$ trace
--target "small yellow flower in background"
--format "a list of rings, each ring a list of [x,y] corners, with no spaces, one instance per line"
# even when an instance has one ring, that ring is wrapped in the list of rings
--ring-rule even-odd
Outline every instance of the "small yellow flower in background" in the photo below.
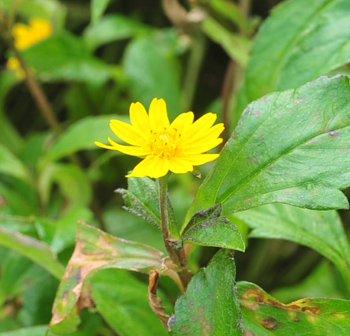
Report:
[[[114,133],[122,140],[132,146],[121,145],[108,138],[110,145],[106,145],[99,142],[94,142],[97,146],[108,149],[117,150],[125,154],[144,158],[133,170],[127,177],[141,177],[148,176],[152,178],[158,178],[164,176],[170,171],[176,173],[185,173],[193,170],[193,166],[198,166],[216,159],[220,154],[204,154],[209,150],[215,147],[221,143],[222,139],[218,138],[224,129],[224,125],[222,123],[212,126],[216,120],[216,114],[208,113],[203,116],[193,123],[194,117],[193,112],[182,113],[170,124],[167,113],[166,104],[163,99],[154,98],[151,102],[148,115],[142,103],[132,103],[129,110],[131,125],[118,120],[111,120],[110,126]]]
[[[27,25],[20,23],[15,24],[12,29],[12,33],[14,38],[14,43],[15,47],[19,50],[23,50],[40,41],[46,38],[52,34],[52,26],[50,22],[46,20],[38,18],[33,18],[29,20],[29,25]],[[20,62],[14,57],[10,57],[7,62],[6,66],[7,68],[16,72],[16,76],[20,79],[24,79],[25,74],[21,67]]]
[[[20,63],[18,59],[14,57],[10,57],[7,62],[6,65],[7,69],[12,70],[16,72],[16,76],[20,79],[24,79],[25,77],[25,73],[23,69],[21,67]]]
[[[20,23],[15,24],[12,29],[14,40],[15,47],[20,50],[25,49],[42,40],[46,38],[52,34],[52,26],[50,22],[46,20],[38,18],[33,18],[29,20],[29,25],[27,25]]]

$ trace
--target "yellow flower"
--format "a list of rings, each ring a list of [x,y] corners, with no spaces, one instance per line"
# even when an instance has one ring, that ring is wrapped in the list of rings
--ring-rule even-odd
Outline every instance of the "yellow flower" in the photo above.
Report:
[[[52,34],[52,26],[50,22],[39,18],[33,18],[29,21],[29,25],[18,23],[13,26],[12,31],[14,39],[14,43],[15,47],[19,50],[23,50],[40,41],[44,39]],[[25,77],[25,73],[21,67],[20,62],[14,57],[10,57],[7,62],[6,65],[7,68],[16,72],[16,76],[20,79],[22,79]]]
[[[13,26],[12,31],[14,38],[14,43],[16,48],[20,50],[25,49],[38,42],[46,38],[52,34],[52,26],[50,22],[46,20],[38,18],[33,18],[29,20],[29,25],[21,24],[23,23],[18,23]]]
[[[20,63],[18,59],[14,57],[10,57],[7,62],[6,65],[7,69],[15,71],[16,75],[19,79],[24,79],[25,77],[25,73],[23,69],[21,67]]]
[[[215,147],[223,141],[218,137],[224,129],[224,125],[222,123],[212,126],[216,120],[216,114],[208,113],[203,116],[193,123],[194,117],[193,112],[181,113],[170,125],[167,113],[166,104],[163,99],[154,98],[151,102],[148,115],[142,103],[132,103],[129,110],[131,125],[118,120],[110,120],[110,126],[114,133],[122,140],[132,146],[121,145],[108,138],[110,145],[106,145],[99,142],[94,142],[97,146],[108,149],[117,150],[126,154],[139,157],[144,158],[133,170],[127,177],[141,177],[148,176],[154,178],[158,178],[166,175],[170,171],[176,173],[185,173],[193,170],[193,166],[198,166],[216,159],[220,154],[204,154],[209,150]]]

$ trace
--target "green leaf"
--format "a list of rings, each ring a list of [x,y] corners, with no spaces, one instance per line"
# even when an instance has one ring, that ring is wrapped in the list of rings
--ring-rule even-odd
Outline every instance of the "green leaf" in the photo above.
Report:
[[[107,65],[87,51],[82,40],[67,32],[62,32],[51,36],[35,44],[21,52],[28,65],[34,68],[39,77],[43,80],[50,81],[79,81],[88,82],[95,85],[101,85],[106,82],[110,74],[110,70]]]
[[[344,230],[340,219],[336,211],[316,211],[298,208],[281,204],[274,204],[260,207],[237,213],[235,216],[247,223],[253,229],[249,236],[256,238],[263,238],[286,239],[312,248],[333,262],[342,274],[345,280],[350,281],[350,249],[347,237]]]
[[[250,101],[254,100],[272,91],[281,90],[298,87],[306,82],[328,73],[332,70],[350,62],[350,46],[348,42],[350,37],[350,2],[346,0],[309,0],[306,7],[304,0],[294,0],[283,2],[273,10],[272,15],[262,25],[255,39],[251,53],[252,57],[247,69],[246,84],[247,93]]]
[[[292,285],[276,289],[273,292],[273,296],[280,301],[285,302],[290,302],[304,297],[313,298],[324,297],[345,299],[349,297],[349,291],[346,290],[341,278],[340,273],[336,272],[334,266],[326,260],[324,260],[315,267],[307,277],[300,282]]]
[[[91,3],[91,22],[93,25],[97,23],[99,21],[107,7],[110,1],[111,0],[92,0]]]
[[[217,204],[204,211],[199,211],[195,213],[185,228],[181,237],[184,242],[190,242],[198,245],[209,246],[213,246],[244,251],[245,245],[237,227],[233,224],[231,224],[227,218],[220,218],[222,210],[221,204]]]
[[[204,20],[202,24],[202,28],[205,34],[211,39],[216,42],[220,44],[230,57],[242,66],[244,67],[247,65],[249,58],[248,52],[250,47],[250,41],[247,39],[235,33],[229,31],[213,19],[209,17]]]
[[[85,173],[74,164],[68,164],[54,163],[46,166],[39,180],[39,190],[41,195],[41,199],[44,204],[48,204],[53,183],[57,183],[61,193],[68,202],[68,206],[66,207],[66,211],[76,208],[86,207],[90,203],[92,192],[90,183]]]
[[[60,284],[53,307],[53,315],[50,325],[53,332],[63,334],[74,332],[80,321],[78,313],[81,309],[90,307],[92,303],[89,291],[89,281],[91,276],[99,270],[109,268],[117,268],[131,270],[146,273],[153,269],[161,269],[161,252],[147,245],[126,240],[115,237],[86,224],[80,223],[78,226],[75,250],[69,262],[64,276]]]
[[[0,332],[0,336],[32,336],[45,335],[48,328],[48,326],[44,326],[37,326],[24,328],[18,329],[11,331]]]
[[[86,208],[76,208],[71,211],[56,221],[45,219],[38,217],[36,220],[36,227],[41,240],[46,241],[57,254],[65,249],[74,245],[78,221],[88,221],[92,220],[93,216],[92,212]]]
[[[158,229],[161,230],[161,225],[159,205],[159,199],[157,185],[153,180],[147,177],[141,178],[132,178],[128,178],[128,190],[122,189],[121,188],[116,190],[117,193],[121,194],[125,203],[124,209],[148,222]]]
[[[303,299],[287,304],[280,303],[257,286],[251,283],[245,282],[237,282],[239,300],[241,307],[243,318],[243,327],[246,335],[273,336],[307,336],[311,335],[316,336],[335,335],[342,336],[346,336],[350,334],[350,325],[348,322],[350,314],[350,301],[337,299]]]
[[[0,175],[1,173],[9,175],[22,179],[26,181],[30,181],[30,176],[28,171],[24,164],[7,148],[3,145],[0,144]]]
[[[112,115],[99,116],[87,117],[75,123],[62,133],[48,153],[47,156],[47,160],[53,161],[57,160],[81,150],[98,149],[94,142],[99,141],[103,143],[107,142],[108,137],[115,137],[109,126],[110,120],[115,119],[127,121],[127,117]]]
[[[61,278],[63,274],[64,268],[59,262],[56,255],[53,251],[47,244],[30,237],[14,231],[4,228],[0,227],[0,245],[10,249],[26,257],[39,265],[45,269],[51,274],[57,278]]]
[[[1,5],[5,10],[10,11],[16,6],[16,12],[22,16],[29,19],[34,17],[38,17],[54,22],[56,28],[60,28],[63,24],[65,19],[66,13],[65,6],[57,0],[22,0],[18,3],[16,3],[16,0],[2,0]]]
[[[145,336],[164,335],[168,335],[167,331],[150,308],[147,298],[147,285],[134,277],[126,271],[110,269],[102,271],[94,275],[91,280],[92,288],[92,296],[96,306],[96,310],[100,312],[103,317],[107,322],[115,331],[119,336],[131,336],[140,335]]]
[[[136,39],[129,43],[125,52],[123,65],[125,73],[129,76],[131,91],[135,100],[142,102],[148,111],[148,106],[153,98],[162,98],[166,101],[167,105],[168,114],[172,120],[181,113],[180,98],[179,66],[175,57],[175,51],[169,47],[164,47],[164,43],[163,39],[159,37]]]
[[[234,260],[231,253],[227,250],[220,250],[213,258],[207,268],[202,269],[193,277],[188,286],[186,293],[177,300],[175,307],[175,315],[171,316],[168,323],[171,328],[171,335],[176,336],[207,336],[211,335],[220,336],[243,336],[239,306],[235,286],[235,276],[236,272]]]
[[[312,209],[323,210],[348,207],[348,201],[340,190],[350,186],[349,166],[350,162],[350,129],[349,78],[341,76],[330,78],[322,77],[295,90],[273,93],[250,104],[244,112],[232,138],[228,141],[208,176],[203,183],[189,212],[188,217],[199,210],[207,208],[215,204],[222,203],[224,216],[231,212],[246,210],[260,205],[279,202]]]
[[[132,178],[128,178],[128,190],[122,189],[120,188],[115,191],[120,194],[121,194],[125,203],[124,209],[148,222],[161,231],[161,222],[159,204],[159,193],[157,183],[148,177],[138,178],[130,177]],[[170,232],[174,235],[174,238],[179,238],[177,233],[178,231],[177,224],[174,211],[171,205],[169,197],[168,198],[168,216]]]
[[[84,33],[84,39],[86,44],[89,49],[94,50],[102,45],[118,40],[125,39],[144,34],[149,34],[152,30],[152,28],[145,25],[138,21],[132,19],[125,16],[116,14],[106,15],[94,25],[87,28]]]

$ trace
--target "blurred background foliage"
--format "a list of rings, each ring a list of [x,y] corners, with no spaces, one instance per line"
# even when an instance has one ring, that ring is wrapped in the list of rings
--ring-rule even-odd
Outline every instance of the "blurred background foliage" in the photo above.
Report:
[[[257,57],[274,63],[273,54],[263,45],[274,40],[254,42],[253,53],[249,53],[257,31],[279,0],[232,1],[220,0],[163,1],[137,0],[79,0],[66,1],[50,0],[0,0],[1,56],[0,92],[0,335],[43,335],[51,317],[50,309],[65,265],[73,252],[77,220],[84,220],[118,237],[146,243],[164,251],[160,233],[146,223],[123,210],[121,197],[113,191],[126,185],[125,175],[139,160],[96,148],[94,141],[105,142],[108,136],[114,137],[108,125],[111,118],[128,121],[128,109],[131,102],[139,101],[147,107],[153,97],[166,99],[170,120],[183,111],[193,110],[197,117],[209,111],[217,113],[226,126],[225,139],[229,137],[247,103],[271,91],[297,86],[322,74],[348,72],[342,60],[324,67],[317,73],[294,76],[294,84],[277,76],[259,84],[254,78],[260,72]],[[347,293],[341,278],[333,266],[314,251],[291,242],[250,239],[246,253],[236,253],[238,280],[252,281],[285,302],[306,296],[346,297]],[[83,322],[76,335],[127,335],[135,306],[144,314],[139,324],[145,327],[138,333],[144,335],[147,329],[160,336],[159,323],[153,316],[143,292],[147,286],[146,277],[109,269],[93,277],[94,293],[100,315],[91,310],[82,312]],[[6,65],[9,58],[18,56],[11,46],[11,27],[20,22],[27,24],[32,17],[45,19],[51,23],[53,30],[51,35],[19,52],[29,73],[21,77]],[[171,176],[170,193],[178,220],[182,221],[201,181],[190,174]],[[196,270],[207,263],[216,250],[211,248],[197,248],[190,261],[191,270]],[[179,293],[169,279],[160,279],[166,301],[173,303]],[[108,304],[116,305],[114,315],[121,316],[119,322],[109,316]],[[235,222],[246,240],[248,228],[236,218]],[[128,302],[120,300],[119,293],[130,293]],[[343,212],[342,217],[348,231],[348,212]],[[209,163],[201,170],[204,177],[209,168]],[[110,285],[116,278],[120,279],[118,287]]]

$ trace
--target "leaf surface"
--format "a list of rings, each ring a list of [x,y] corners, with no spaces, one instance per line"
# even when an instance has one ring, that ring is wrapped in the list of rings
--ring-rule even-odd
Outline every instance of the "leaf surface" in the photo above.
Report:
[[[322,210],[348,208],[348,201],[340,190],[350,186],[350,175],[349,171],[350,159],[350,95],[349,78],[342,76],[337,76],[332,78],[322,77],[295,90],[272,93],[252,103],[246,108],[236,129],[224,148],[208,176],[200,188],[195,200],[190,209],[188,217],[197,211],[208,208],[214,204],[222,203],[224,216],[231,212],[235,212],[270,203],[286,203],[296,206]]]
[[[241,306],[243,318],[243,326],[245,335],[273,336],[307,336],[311,335],[316,336],[334,335],[345,336],[349,335],[350,331],[350,326],[349,322],[350,314],[350,301],[337,299],[301,299],[288,304],[280,303],[256,285],[248,282],[237,282],[239,302]]]
[[[245,247],[243,240],[239,232],[238,228],[227,219],[220,217],[222,210],[221,204],[213,206],[206,210],[195,213],[186,227],[181,237],[183,241],[205,246],[212,246],[243,251],[244,251]]]
[[[350,2],[346,0],[309,0],[306,7],[304,0],[294,0],[284,2],[273,10],[272,14],[262,25],[253,43],[251,60],[247,68],[246,83],[246,93],[250,102],[270,92],[277,90],[283,90],[297,87],[321,75],[326,75],[333,69],[340,67],[350,61],[350,13]]]
[[[343,275],[345,280],[350,281],[350,249],[347,237],[342,225],[340,218],[336,211],[318,211],[303,209],[282,204],[272,204],[255,208],[235,214],[235,216],[247,223],[253,229],[249,237],[262,238],[286,239],[312,248],[333,262],[338,268]]]
[[[89,282],[92,275],[99,270],[109,268],[118,268],[148,273],[151,269],[160,269],[161,265],[161,252],[149,246],[139,243],[129,241],[112,236],[104,232],[81,222],[78,226],[76,244],[74,252],[67,266],[66,271],[61,281],[55,300],[53,308],[53,316],[49,325],[54,333],[64,334],[74,332],[80,321],[78,313],[81,309],[94,306],[89,290]]]
[[[207,268],[203,268],[193,277],[188,286],[186,293],[177,300],[175,307],[175,315],[171,316],[168,323],[171,328],[171,335],[176,336],[207,336],[211,335],[220,336],[243,336],[240,313],[240,309],[237,300],[235,285],[235,276],[236,272],[234,260],[229,250],[220,250],[213,258]]]

